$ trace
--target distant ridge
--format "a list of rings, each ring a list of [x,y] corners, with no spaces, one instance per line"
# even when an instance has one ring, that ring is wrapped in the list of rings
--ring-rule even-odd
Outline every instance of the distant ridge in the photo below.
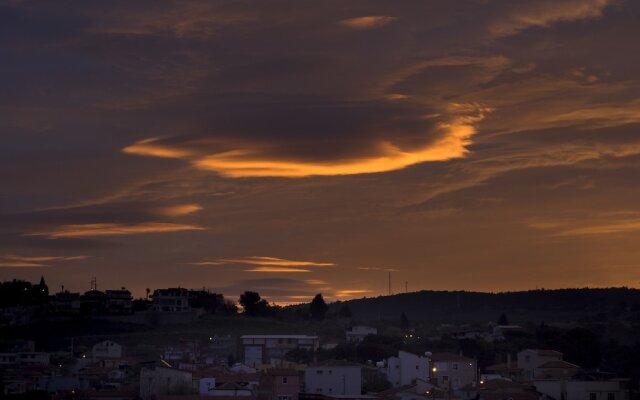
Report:
[[[493,293],[462,291],[431,291],[427,290],[386,296],[350,300],[331,304],[331,311],[336,312],[342,304],[348,304],[355,318],[363,320],[396,320],[403,311],[410,320],[433,321],[495,321],[502,312],[506,313],[512,322],[568,321],[605,315],[609,313],[632,312],[640,312],[640,290],[623,287],[616,288],[577,288]]]

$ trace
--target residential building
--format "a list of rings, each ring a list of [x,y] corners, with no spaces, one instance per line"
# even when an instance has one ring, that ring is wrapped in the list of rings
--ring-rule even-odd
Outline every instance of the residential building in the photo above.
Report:
[[[301,387],[300,373],[293,369],[271,368],[261,375],[258,392],[258,400],[298,400]]]
[[[50,364],[50,354],[45,352],[18,352],[14,353],[0,353],[0,367],[16,366],[21,365],[36,365],[45,366]]]
[[[123,354],[123,347],[120,345],[110,340],[106,340],[96,344],[92,346],[91,354],[94,359],[118,359],[122,358]]]
[[[553,379],[536,379],[533,383],[538,392],[557,400],[629,400],[629,392],[626,380],[602,380],[585,377],[585,379],[575,380]]]
[[[176,394],[188,394],[192,392],[192,373],[189,371],[183,371],[173,368],[157,366],[151,367],[143,367],[140,372],[140,397],[144,400],[149,400],[161,395]]]
[[[550,361],[562,361],[563,357],[562,353],[552,350],[528,349],[520,351],[517,355],[517,367],[522,370],[521,381],[532,381],[535,377],[535,372],[538,367]]]
[[[89,315],[102,315],[106,313],[107,305],[107,295],[103,292],[96,289],[92,289],[84,293],[80,298],[80,309],[81,313]]]
[[[479,387],[471,388],[465,393],[466,388],[460,391],[461,398],[483,400],[540,400],[540,396],[535,387],[530,385],[525,385],[510,381],[498,379],[484,382]]]
[[[73,293],[68,291],[64,291],[55,294],[52,299],[50,303],[54,313],[61,314],[76,314],[80,313],[81,305],[80,299],[81,299],[80,293]]]
[[[561,360],[549,361],[537,367],[534,371],[534,379],[569,379],[576,375],[580,371],[580,367],[574,364]]]
[[[107,312],[110,314],[130,314],[132,311],[132,301],[133,299],[130,291],[123,288],[119,290],[106,290],[105,293],[107,297]]]
[[[346,331],[346,341],[350,343],[358,343],[363,341],[366,336],[371,335],[377,335],[377,328],[373,327],[365,326],[355,326],[350,328],[350,329]]]
[[[498,325],[493,328],[492,335],[493,333],[493,339],[498,341],[505,340],[508,335],[514,333],[519,333],[524,331],[523,327],[516,325]]]
[[[300,335],[245,335],[241,337],[241,343],[244,356],[244,363],[249,366],[256,366],[262,364],[268,364],[273,360],[283,360],[285,355],[290,351],[296,349],[302,349],[310,351],[316,351],[319,346],[319,341],[317,336]]]
[[[344,361],[334,360],[330,360],[310,365],[305,369],[304,376],[304,392],[312,394],[320,394],[330,396],[361,395],[362,382],[362,370],[360,365]]]
[[[431,357],[431,375],[433,379],[439,387],[445,390],[457,390],[467,385],[476,386],[478,381],[478,372],[476,359],[474,359],[451,353],[443,352],[445,353],[434,353]]]
[[[167,289],[156,289],[152,296],[152,310],[158,312],[187,312],[191,311],[189,304],[189,293],[187,289],[179,288],[169,288]]]
[[[389,382],[395,387],[414,384],[418,378],[426,382],[429,377],[429,359],[427,355],[423,356],[418,355],[404,351],[399,351],[398,356],[390,357],[387,360],[385,373]]]

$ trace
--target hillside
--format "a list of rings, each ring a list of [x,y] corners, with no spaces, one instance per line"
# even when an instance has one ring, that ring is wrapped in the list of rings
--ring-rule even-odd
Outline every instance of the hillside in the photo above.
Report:
[[[512,322],[566,321],[587,318],[603,318],[608,315],[629,312],[637,313],[640,309],[640,290],[625,288],[604,288],[600,289],[583,288],[579,289],[537,290],[529,291],[492,293],[457,291],[423,291],[371,298],[358,299],[331,304],[331,311],[336,312],[344,303],[348,304],[355,318],[362,320],[396,320],[403,311],[410,320],[433,321],[494,321],[503,312],[507,314]]]

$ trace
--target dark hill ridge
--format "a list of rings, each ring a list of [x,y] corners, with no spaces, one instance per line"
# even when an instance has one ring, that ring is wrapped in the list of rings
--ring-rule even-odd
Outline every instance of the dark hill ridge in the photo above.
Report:
[[[566,321],[598,316],[602,317],[611,314],[619,315],[626,312],[640,313],[640,290],[627,288],[577,288],[575,289],[534,290],[528,291],[491,293],[458,291],[423,291],[351,300],[331,304],[330,312],[336,312],[342,304],[348,304],[355,318],[363,320],[396,320],[403,311],[410,320],[435,321],[495,321],[502,312],[506,313],[512,322]]]

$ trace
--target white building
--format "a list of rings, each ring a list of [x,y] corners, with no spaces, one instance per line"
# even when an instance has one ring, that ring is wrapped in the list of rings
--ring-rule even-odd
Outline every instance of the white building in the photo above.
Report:
[[[248,366],[255,366],[263,364],[269,364],[273,360],[283,360],[285,355],[290,351],[296,349],[302,349],[310,351],[316,351],[319,346],[319,341],[317,336],[300,335],[243,335],[241,339],[244,358],[244,363]]]
[[[544,380],[535,380],[533,383],[537,391],[555,399],[572,400],[628,400],[629,396],[629,391],[624,380],[578,380],[546,379]]]
[[[431,375],[439,387],[445,390],[457,390],[466,386],[477,386],[478,380],[477,360],[452,353],[443,353],[434,353],[431,357]]]
[[[105,340],[96,344],[92,347],[92,357],[96,359],[118,359],[122,358],[123,352],[123,347],[115,342],[109,340]]]
[[[371,335],[377,335],[377,328],[373,327],[365,326],[355,326],[346,331],[346,341],[350,343],[358,343],[363,341],[366,336]]]
[[[361,394],[362,378],[362,370],[360,365],[343,361],[333,360],[329,360],[324,362],[311,365],[305,368],[304,387],[306,393],[313,394],[320,394],[328,396],[352,396]]]
[[[187,289],[181,288],[169,288],[167,289],[156,289],[152,296],[152,310],[158,312],[187,312],[191,311],[189,304],[189,294]]]
[[[562,353],[552,350],[526,349],[521,351],[517,355],[517,366],[521,369],[522,379],[524,381],[532,381],[536,375],[536,369],[542,365],[552,361],[562,361],[563,357]]]
[[[420,356],[404,351],[399,351],[398,356],[388,358],[387,361],[386,373],[387,379],[394,387],[407,385],[415,383],[417,379],[427,381],[429,377],[429,360],[427,356]]]
[[[0,353],[0,366],[25,365],[50,365],[50,354],[43,352],[17,352],[15,353]]]

